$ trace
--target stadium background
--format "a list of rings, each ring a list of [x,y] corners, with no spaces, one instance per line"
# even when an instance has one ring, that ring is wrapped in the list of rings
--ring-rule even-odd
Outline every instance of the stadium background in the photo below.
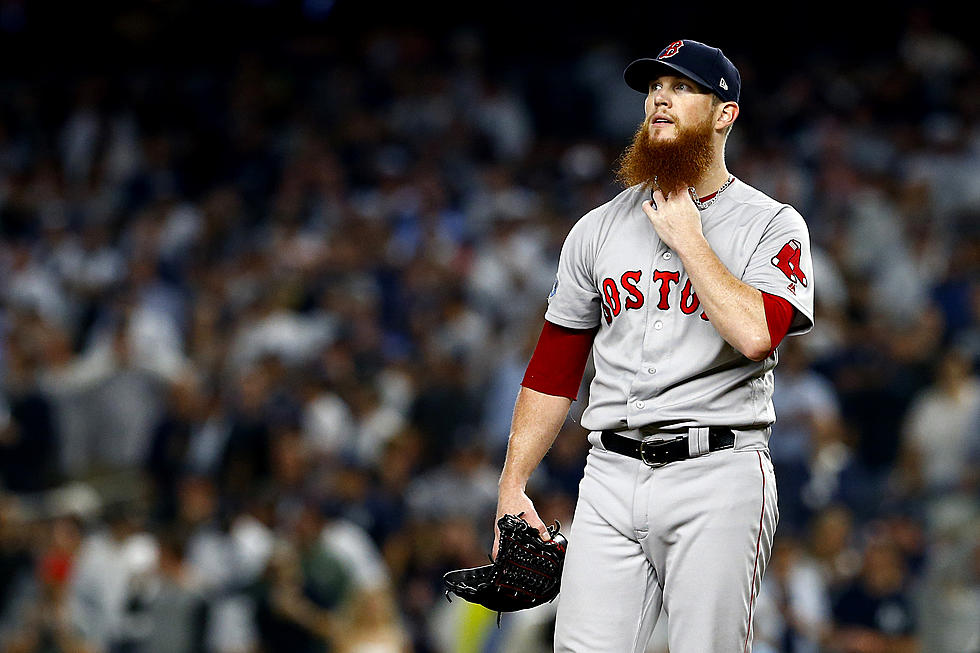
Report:
[[[441,597],[441,573],[485,561],[499,469],[516,389],[537,335],[561,242],[576,218],[616,193],[610,168],[642,117],[642,100],[620,81],[624,64],[682,36],[721,45],[744,74],[742,113],[728,145],[733,174],[800,209],[811,227],[817,284],[817,329],[780,347],[772,450],[780,483],[781,523],[757,613],[755,651],[980,651],[980,325],[980,88],[975,31],[954,13],[899,5],[882,14],[824,5],[790,23],[759,9],[651,8],[650,17],[615,1],[589,10],[515,3],[421,10],[417,6],[328,1],[53,3],[4,0],[0,13],[0,652],[548,651],[553,606],[505,617],[498,631],[493,613]],[[577,421],[585,391],[531,488],[542,516],[569,521],[587,444]]]

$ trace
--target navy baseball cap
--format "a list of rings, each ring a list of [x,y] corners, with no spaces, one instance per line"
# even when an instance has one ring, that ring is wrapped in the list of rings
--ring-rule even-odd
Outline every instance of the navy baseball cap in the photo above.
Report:
[[[624,71],[624,78],[628,86],[644,94],[648,93],[650,81],[661,75],[679,73],[714,93],[724,101],[738,102],[740,94],[740,74],[734,65],[719,48],[711,47],[697,41],[684,39],[675,41],[662,50],[655,59],[645,58],[633,61]]]

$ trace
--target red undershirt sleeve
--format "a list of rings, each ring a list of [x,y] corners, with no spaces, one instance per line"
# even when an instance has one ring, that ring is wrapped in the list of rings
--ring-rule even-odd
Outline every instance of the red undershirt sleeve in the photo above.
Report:
[[[525,387],[546,394],[576,399],[588,358],[598,327],[591,329],[572,329],[545,321],[543,328],[521,384]],[[789,302],[777,296],[762,292],[767,324],[771,341],[771,350],[775,350],[789,331],[795,309]]]
[[[794,313],[794,307],[785,299],[762,291],[766,319],[771,341],[770,355],[776,349],[788,332]]]
[[[530,361],[521,385],[541,393],[556,396],[561,396],[576,400],[588,358],[598,327],[590,329],[574,329],[560,326],[546,320],[535,349]]]

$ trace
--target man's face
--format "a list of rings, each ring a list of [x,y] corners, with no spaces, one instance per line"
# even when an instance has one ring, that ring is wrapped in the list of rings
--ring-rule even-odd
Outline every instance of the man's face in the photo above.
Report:
[[[663,75],[650,82],[648,94],[645,103],[645,122],[650,137],[654,142],[675,139],[680,131],[711,129],[714,116],[712,97],[710,93],[703,90],[694,82],[686,77]]]
[[[645,104],[645,119],[635,135],[633,142],[620,159],[617,178],[627,187],[640,183],[659,187],[666,193],[681,187],[695,186],[704,176],[713,162],[718,136],[715,127],[716,117],[711,95],[703,92],[695,83],[685,77],[663,76],[652,81]]]

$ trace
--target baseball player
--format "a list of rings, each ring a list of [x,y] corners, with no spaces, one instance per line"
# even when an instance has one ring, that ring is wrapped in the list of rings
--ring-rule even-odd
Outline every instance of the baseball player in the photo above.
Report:
[[[801,214],[730,175],[725,162],[725,141],[739,114],[740,74],[721,50],[690,40],[677,40],[652,59],[636,60],[625,69],[626,84],[645,95],[645,119],[618,166],[626,190],[578,220],[564,243],[541,334],[516,402],[508,450],[499,483],[497,516],[521,513],[547,539],[546,528],[525,491],[526,482],[553,442],[575,397],[591,350],[596,372],[583,420],[591,444],[573,520],[558,605],[555,651],[642,653],[663,607],[671,653],[751,651],[753,613],[778,517],[776,485],[766,443],[775,417],[771,400],[777,346],[785,335],[804,333],[812,327],[813,283],[808,231]]]

